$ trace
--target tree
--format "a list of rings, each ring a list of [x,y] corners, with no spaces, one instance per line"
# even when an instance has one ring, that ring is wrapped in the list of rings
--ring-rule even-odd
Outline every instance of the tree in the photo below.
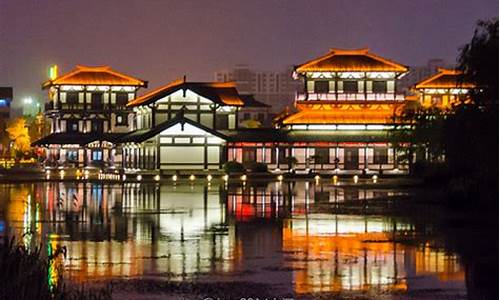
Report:
[[[499,87],[498,82],[498,55],[499,51],[498,30],[498,19],[486,21],[479,21],[471,41],[462,47],[458,58],[459,68],[464,74],[461,80],[474,83],[477,87],[470,91],[471,103],[465,103],[455,108],[453,114],[447,119],[445,132],[446,140],[446,149],[451,170],[457,176],[469,176],[473,174],[481,182],[495,181],[494,187],[498,185],[498,110],[499,96],[498,91]]]
[[[18,118],[11,123],[6,130],[13,145],[16,155],[22,155],[31,150],[31,146],[30,143],[31,141],[27,126],[26,125],[26,120],[23,118]]]
[[[499,88],[498,64],[499,64],[498,55],[499,51],[498,28],[498,19],[494,19],[485,21],[481,20],[477,22],[477,27],[471,41],[460,49],[460,53],[458,58],[459,68],[464,74],[462,78],[463,82],[470,82],[475,84],[479,88],[472,91],[471,95],[474,102],[486,110],[498,110]]]

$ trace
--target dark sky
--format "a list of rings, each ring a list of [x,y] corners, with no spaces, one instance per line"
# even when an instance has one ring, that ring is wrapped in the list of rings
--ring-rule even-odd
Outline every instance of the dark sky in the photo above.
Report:
[[[373,52],[407,65],[424,65],[429,58],[442,58],[453,64],[457,53],[457,48],[471,39],[477,19],[498,17],[498,0],[395,0],[337,1],[333,0],[275,1],[200,0],[196,1],[142,0],[88,0],[82,1],[56,0],[0,0],[0,86],[14,86],[15,102],[26,96],[45,97],[45,93],[40,90],[40,83],[46,79],[49,64],[58,64],[61,72],[68,72],[75,64],[94,65],[109,65],[118,70],[149,81],[153,88],[185,74],[192,80],[212,80],[214,71],[230,67],[238,63],[246,63],[262,70],[282,70],[288,65],[298,64],[327,52],[331,47],[344,48],[369,47]]]

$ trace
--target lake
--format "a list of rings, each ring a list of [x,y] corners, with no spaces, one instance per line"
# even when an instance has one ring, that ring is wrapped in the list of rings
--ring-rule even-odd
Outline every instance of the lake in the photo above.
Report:
[[[413,205],[407,215],[403,203],[409,200],[414,192],[408,189],[380,188],[375,185],[353,186],[303,181],[237,185],[196,182],[178,183],[136,183],[110,184],[83,182],[54,182],[0,185],[0,234],[10,236],[16,236],[22,244],[33,247],[43,244],[49,253],[58,247],[65,247],[67,254],[62,260],[65,278],[77,283],[132,280],[136,285],[140,280],[194,282],[238,282],[269,286],[268,294],[275,297],[314,298],[323,295],[341,295],[375,297],[412,297],[433,299],[437,296],[452,299],[467,298],[466,269],[461,254],[454,252],[454,243],[444,236],[432,215],[436,208],[425,206],[417,214]],[[241,298],[262,296],[241,294]],[[420,218],[420,213],[432,216]]]

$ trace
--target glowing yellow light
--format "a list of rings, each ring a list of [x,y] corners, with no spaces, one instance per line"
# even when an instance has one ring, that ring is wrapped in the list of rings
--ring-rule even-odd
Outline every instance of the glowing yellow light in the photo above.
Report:
[[[196,179],[195,175],[191,174],[189,177],[189,180],[194,181]]]
[[[229,177],[227,174],[222,177],[225,182],[227,182],[229,178]]]
[[[359,178],[358,175],[354,175],[353,178],[354,183],[358,183]]]
[[[45,174],[46,172],[46,175],[50,175],[50,170],[46,170]]]
[[[332,178],[334,184],[337,184],[338,182],[338,176],[336,175],[335,174]]]
[[[143,180],[142,179],[142,175],[138,174],[140,175],[137,175],[136,179],[139,181]]]
[[[65,175],[65,171],[63,170],[62,170],[58,173],[60,174],[60,178],[63,179]]]
[[[283,181],[283,175],[278,175],[277,178],[278,181]]]
[[[178,178],[177,175],[173,174],[175,175],[172,175],[172,181],[177,181]]]
[[[159,181],[160,179],[160,175],[156,174],[158,175],[155,175],[154,179],[156,180],[154,181]]]
[[[320,175],[317,175],[313,178],[317,181],[319,181],[321,179]]]
[[[58,74],[58,66],[56,65],[52,65],[51,67],[50,65],[49,72],[49,79],[51,80],[55,80],[57,78]]]
[[[213,175],[208,174],[207,176],[207,180],[210,181],[211,181],[213,177],[211,176]]]
[[[247,175],[243,174],[245,175],[241,175],[240,179],[243,181],[246,181],[247,179]]]
[[[377,175],[373,175],[372,178],[373,183],[377,183],[378,177]]]
[[[122,180],[125,181],[127,178],[125,174],[122,176]]]

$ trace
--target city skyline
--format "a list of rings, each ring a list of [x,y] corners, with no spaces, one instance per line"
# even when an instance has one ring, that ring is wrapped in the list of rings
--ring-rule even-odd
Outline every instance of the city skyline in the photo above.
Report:
[[[368,47],[374,51],[409,66],[424,65],[431,58],[441,58],[450,63],[454,63],[460,46],[467,42],[474,29],[476,21],[498,16],[498,2],[484,0],[480,5],[466,1],[387,1],[374,3],[370,1],[348,2],[260,2],[245,3],[221,2],[213,3],[181,2],[149,2],[145,5],[137,1],[128,1],[117,7],[115,2],[100,3],[96,2],[74,3],[61,5],[55,2],[11,1],[2,0],[0,4],[0,36],[2,43],[0,56],[10,58],[0,60],[0,86],[14,86],[14,109],[21,106],[21,99],[32,96],[43,103],[46,99],[39,86],[47,77],[48,67],[53,64],[59,65],[61,73],[70,71],[76,64],[91,65],[108,65],[122,72],[134,74],[150,82],[149,91],[173,79],[187,75],[190,80],[209,81],[217,70],[230,68],[237,64],[247,64],[258,70],[281,71],[290,65],[302,63],[313,55],[320,55],[327,48],[357,48]],[[384,16],[387,11],[391,12],[391,18]]]

